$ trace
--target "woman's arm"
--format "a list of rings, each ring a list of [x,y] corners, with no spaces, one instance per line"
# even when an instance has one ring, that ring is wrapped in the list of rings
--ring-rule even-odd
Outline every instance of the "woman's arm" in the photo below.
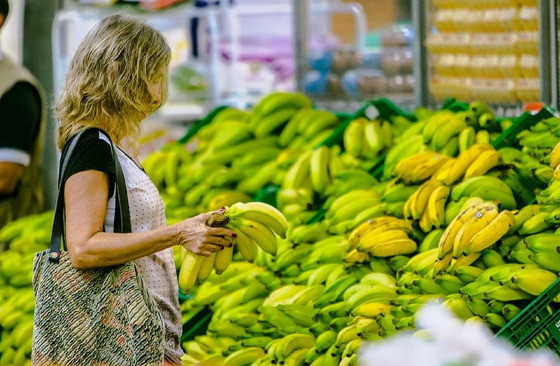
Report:
[[[70,259],[74,267],[78,269],[84,269],[121,264],[168,248],[174,245],[182,245],[193,253],[206,256],[227,246],[232,245],[232,240],[237,235],[228,229],[210,227],[205,223],[209,217],[220,212],[202,214],[171,226],[145,232],[120,234],[121,233],[103,233],[103,226],[107,207],[109,180],[107,174],[97,170],[88,170],[74,174],[66,181],[64,190],[66,221],[66,238]]]

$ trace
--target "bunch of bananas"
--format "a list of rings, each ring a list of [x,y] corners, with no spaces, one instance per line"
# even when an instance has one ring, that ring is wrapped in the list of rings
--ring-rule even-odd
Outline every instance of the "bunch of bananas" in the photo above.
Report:
[[[340,148],[337,146],[330,148],[325,146],[321,146],[313,150],[304,152],[294,163],[285,174],[278,196],[278,207],[292,220],[302,222],[313,215],[314,204],[316,196],[324,197],[331,186],[333,181],[346,172],[347,167],[340,157]]]
[[[498,135],[502,131],[506,129],[511,125],[511,120],[498,125],[488,106],[479,102],[472,102],[468,110],[456,112],[449,110],[442,110],[427,114],[423,112],[418,121],[396,138],[396,143],[389,151],[386,157],[384,172],[384,179],[393,176],[401,176],[404,171],[404,180],[421,181],[429,178],[443,163],[439,160],[440,156],[454,157],[468,150],[474,145],[489,145]],[[396,166],[406,158],[422,152],[427,153],[416,158],[420,164],[427,164],[420,167],[411,161],[402,163],[399,171],[395,172]],[[474,160],[465,165],[470,166]],[[449,185],[454,182],[451,181],[445,184]],[[449,162],[447,167],[454,165]],[[487,160],[481,158],[480,162]]]
[[[319,140],[305,147],[303,142],[321,134],[315,128],[330,132],[336,123],[332,115],[311,110],[308,105],[294,101],[289,112],[259,107],[251,114],[246,135],[257,135],[257,121],[272,121],[270,127],[259,129],[259,139],[272,139],[274,129],[281,133],[274,148],[284,148],[268,166],[269,181],[282,185],[277,198],[279,210],[288,217],[283,237],[274,232],[274,250],[259,250],[254,242],[233,257],[254,262],[232,262],[229,270],[219,276],[212,274],[206,282],[193,289],[194,298],[183,304],[186,315],[209,305],[215,311],[206,334],[183,344],[187,354],[183,362],[188,365],[204,362],[229,365],[310,364],[355,364],[357,351],[362,341],[379,339],[414,326],[414,314],[427,301],[440,301],[467,322],[481,322],[496,331],[556,279],[560,260],[557,227],[560,222],[560,184],[553,177],[560,160],[560,147],[553,150],[550,141],[534,143],[545,128],[553,128],[554,119],[544,121],[519,136],[520,147],[507,147],[496,151],[489,143],[512,124],[509,120],[497,124],[487,106],[473,102],[466,111],[454,112],[445,110],[419,114],[417,123],[396,116],[390,121],[370,121],[361,117],[348,125],[339,147],[317,147]],[[367,173],[376,157],[387,152],[383,176],[379,182]],[[320,206],[326,210],[325,217],[312,224],[305,224]],[[229,169],[238,166],[240,157],[234,153],[232,159],[219,164]],[[230,187],[231,192],[253,193],[242,184],[247,178]],[[199,147],[192,160],[207,149]],[[536,187],[538,204],[532,204]]]
[[[270,183],[280,185],[293,162],[305,151],[309,151],[331,134],[339,119],[330,112],[313,110],[309,99],[303,95],[291,93],[274,93],[265,97],[257,104],[251,113],[230,108],[223,109],[205,126],[198,131],[195,142],[187,146],[176,143],[170,143],[161,150],[148,155],[143,162],[146,171],[161,193],[166,205],[168,221],[172,223],[194,215],[199,212],[218,209],[236,202],[248,202],[257,191]],[[321,179],[317,176],[313,180],[318,184],[329,184]]]
[[[552,117],[539,122],[527,130],[520,132],[517,136],[518,143],[522,147],[521,151],[532,157],[541,161],[542,163],[547,164],[550,158],[551,150],[558,144],[560,122],[560,118]]]
[[[369,256],[382,257],[390,257],[409,254],[417,251],[417,245],[415,241],[409,238],[409,234],[413,232],[410,222],[390,216],[383,216],[366,221],[351,232],[348,240],[349,244],[349,252],[345,255],[344,260],[352,263],[369,261]]]
[[[438,260],[440,261],[434,274],[437,275],[440,271],[444,271],[450,264],[453,268],[457,268],[456,263],[452,263],[453,260],[458,261],[470,256],[473,261],[477,259],[481,252],[485,249],[491,246],[508,233],[514,222],[514,216],[513,212],[506,210],[499,212],[496,204],[491,202],[483,202],[482,199],[476,198],[469,201],[465,208],[459,214],[449,225],[443,233],[438,244]]]
[[[227,248],[208,258],[175,251],[182,291],[191,291],[192,298],[182,303],[183,322],[193,321],[202,308],[209,307],[214,311],[207,333],[183,342],[184,364],[263,365],[355,365],[359,345],[414,327],[415,312],[427,301],[440,301],[467,322],[481,322],[498,331],[556,279],[560,261],[560,207],[560,181],[553,178],[560,175],[560,147],[547,136],[555,136],[558,119],[544,120],[518,136],[519,147],[506,147],[497,151],[488,143],[512,122],[497,123],[487,106],[472,102],[468,111],[417,111],[417,123],[398,116],[388,121],[357,119],[349,124],[339,146],[318,147],[340,122],[333,114],[312,109],[309,100],[300,94],[276,93],[264,98],[250,113],[226,108],[197,133],[195,145],[170,144],[147,158],[144,165],[165,200],[169,223],[227,205],[228,227],[238,234],[235,247]],[[29,357],[28,333],[32,332],[31,253],[45,249],[49,239],[52,214],[16,221],[0,230],[0,241],[9,249],[0,254],[0,283],[3,299],[0,309],[0,364],[24,364]],[[253,193],[270,182],[282,186],[277,198],[279,210],[252,201]],[[374,160],[386,152],[383,176],[379,182],[368,173]],[[312,224],[305,223],[321,205],[326,211],[324,218]],[[531,204],[536,191],[538,204]]]
[[[4,226],[0,231],[0,246],[4,248],[0,253],[0,324],[2,331],[0,335],[0,365],[30,365],[31,345],[35,299],[32,287],[32,266],[35,253],[46,249],[50,242],[51,231],[53,219],[53,212],[49,211],[38,215],[23,217]]]
[[[343,137],[343,143],[345,151],[351,156],[355,158],[362,158],[370,161],[376,159],[383,151],[392,146],[393,142],[393,137],[396,133],[391,123],[386,121],[375,120],[371,121],[365,118],[359,118],[350,122],[345,131]]]
[[[237,203],[227,208],[225,213],[227,221],[226,227],[234,231],[237,235],[235,242],[237,250],[249,263],[255,261],[259,254],[259,248],[268,254],[274,256],[278,251],[277,235],[285,238],[288,227],[287,221],[280,211],[267,204],[259,202],[252,202],[248,203]],[[214,269],[218,275],[226,271],[232,260],[234,247],[230,246],[225,248],[206,257],[196,255],[184,249],[179,275],[179,287],[187,294],[196,282],[201,283],[209,277]]]

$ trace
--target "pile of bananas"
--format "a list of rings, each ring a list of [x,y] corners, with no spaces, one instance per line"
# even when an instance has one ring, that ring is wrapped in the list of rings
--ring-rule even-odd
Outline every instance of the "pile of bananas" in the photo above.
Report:
[[[486,105],[475,102],[462,112],[417,110],[415,123],[398,116],[386,121],[361,118],[351,121],[335,147],[319,146],[340,122],[329,112],[312,110],[308,99],[298,94],[278,93],[264,98],[251,113],[227,108],[198,133],[196,144],[188,151],[184,146],[170,145],[148,157],[144,166],[164,195],[170,222],[227,205],[228,227],[238,234],[236,245],[204,258],[176,251],[180,287],[193,296],[181,305],[185,323],[206,306],[214,312],[206,333],[184,342],[184,364],[263,365],[355,365],[358,349],[363,342],[381,339],[404,329],[414,329],[415,312],[428,301],[439,301],[467,322],[481,322],[497,332],[555,280],[560,269],[560,146],[548,136],[555,136],[558,119],[543,120],[518,136],[517,145],[495,150],[489,143],[510,126],[512,121],[497,122]],[[250,202],[256,190],[271,182],[281,187],[277,197],[279,210],[261,203]],[[383,173],[377,180],[368,173],[377,159],[385,153]],[[0,351],[4,357],[4,338],[16,337],[3,328]],[[310,224],[309,220],[320,207],[326,212]],[[9,340],[11,356],[21,351]],[[4,240],[16,248],[15,236]]]
[[[377,152],[387,152],[384,174],[380,182],[366,172],[376,154],[364,150],[367,143],[363,134],[358,145],[355,131],[373,124],[391,126],[388,122],[355,120],[343,138],[342,145],[305,152],[295,159],[284,177],[278,197],[279,208],[288,218],[286,237],[277,239],[276,257],[260,251],[246,273],[222,279],[214,275],[196,291],[192,303],[209,305],[215,313],[207,334],[190,341],[186,348],[185,365],[206,361],[228,365],[263,365],[274,364],[305,365],[356,364],[356,353],[362,342],[380,339],[404,329],[413,329],[415,312],[427,301],[439,301],[467,322],[480,322],[497,331],[518,314],[523,307],[555,281],[560,270],[560,233],[555,232],[560,223],[560,184],[554,178],[554,170],[560,163],[560,146],[552,155],[539,158],[530,155],[520,146],[496,150],[488,143],[512,124],[508,121],[497,123],[485,105],[473,103],[468,111],[423,113],[424,117],[400,130],[393,125],[392,141]],[[315,213],[317,197],[324,201],[325,217],[310,225],[293,213]],[[527,186],[528,178],[537,182],[535,186]],[[530,204],[536,195],[538,204]]]
[[[501,123],[496,122],[492,113],[487,106],[479,102],[474,102],[469,105],[469,110],[454,112],[447,110],[442,110],[429,113],[424,112],[421,114],[417,113],[421,118],[397,138],[395,145],[391,148],[386,157],[384,171],[384,178],[387,179],[398,174],[394,172],[398,163],[408,157],[427,150],[438,152],[438,156],[444,155],[453,157],[467,150],[474,144],[487,145],[511,125],[511,121],[507,120]],[[420,178],[442,162],[438,159],[422,169],[418,169],[415,173],[408,172],[413,180],[418,173]]]
[[[35,253],[47,249],[50,240],[53,217],[53,212],[50,211],[42,214],[25,217],[7,224],[0,231],[0,245],[4,248],[0,253],[0,365],[30,365],[31,344],[33,325],[33,315],[35,304],[34,293],[32,287],[32,266]]]
[[[167,144],[162,150],[148,155],[143,162],[144,168],[161,193],[165,203],[169,222],[173,223],[204,211],[213,210],[239,202],[248,202],[258,190],[270,183],[281,184],[288,170],[300,155],[318,145],[333,132],[334,127],[339,123],[338,118],[330,112],[311,109],[311,102],[306,96],[295,93],[273,93],[263,98],[250,113],[230,108],[222,110],[205,126],[198,131],[195,141],[187,146],[176,143]]]
[[[260,249],[269,255],[276,256],[278,249],[278,236],[285,239],[288,228],[288,224],[282,213],[272,206],[259,202],[250,202],[248,203],[238,203],[226,208],[225,215],[227,222],[225,226],[236,233],[235,247],[245,260],[251,263],[255,261],[259,255]],[[202,284],[211,274],[214,269],[218,275],[222,273],[229,267],[233,257],[234,246],[224,248],[206,257],[196,255],[183,248],[182,263],[178,277],[179,287],[187,294],[196,282]]]

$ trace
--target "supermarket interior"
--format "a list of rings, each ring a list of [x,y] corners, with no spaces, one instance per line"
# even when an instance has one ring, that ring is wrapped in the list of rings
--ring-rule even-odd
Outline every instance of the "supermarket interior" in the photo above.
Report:
[[[0,0],[0,366],[79,365],[328,366],[332,365],[419,366],[560,366],[560,1],[543,0]]]

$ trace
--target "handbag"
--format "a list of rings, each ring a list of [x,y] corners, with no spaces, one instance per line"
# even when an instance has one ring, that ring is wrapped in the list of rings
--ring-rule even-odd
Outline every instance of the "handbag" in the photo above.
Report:
[[[70,262],[65,240],[64,221],[64,192],[62,180],[69,160],[83,132],[72,140],[61,167],[58,184],[59,191],[55,211],[50,249],[35,254],[33,266],[33,288],[36,300],[31,359],[33,365],[88,366],[92,365],[117,366],[162,365],[164,354],[164,324],[153,299],[149,294],[133,260],[121,265],[82,270],[75,269]],[[131,227],[126,184],[114,145],[111,143],[116,175],[116,187],[115,232],[130,233]]]

